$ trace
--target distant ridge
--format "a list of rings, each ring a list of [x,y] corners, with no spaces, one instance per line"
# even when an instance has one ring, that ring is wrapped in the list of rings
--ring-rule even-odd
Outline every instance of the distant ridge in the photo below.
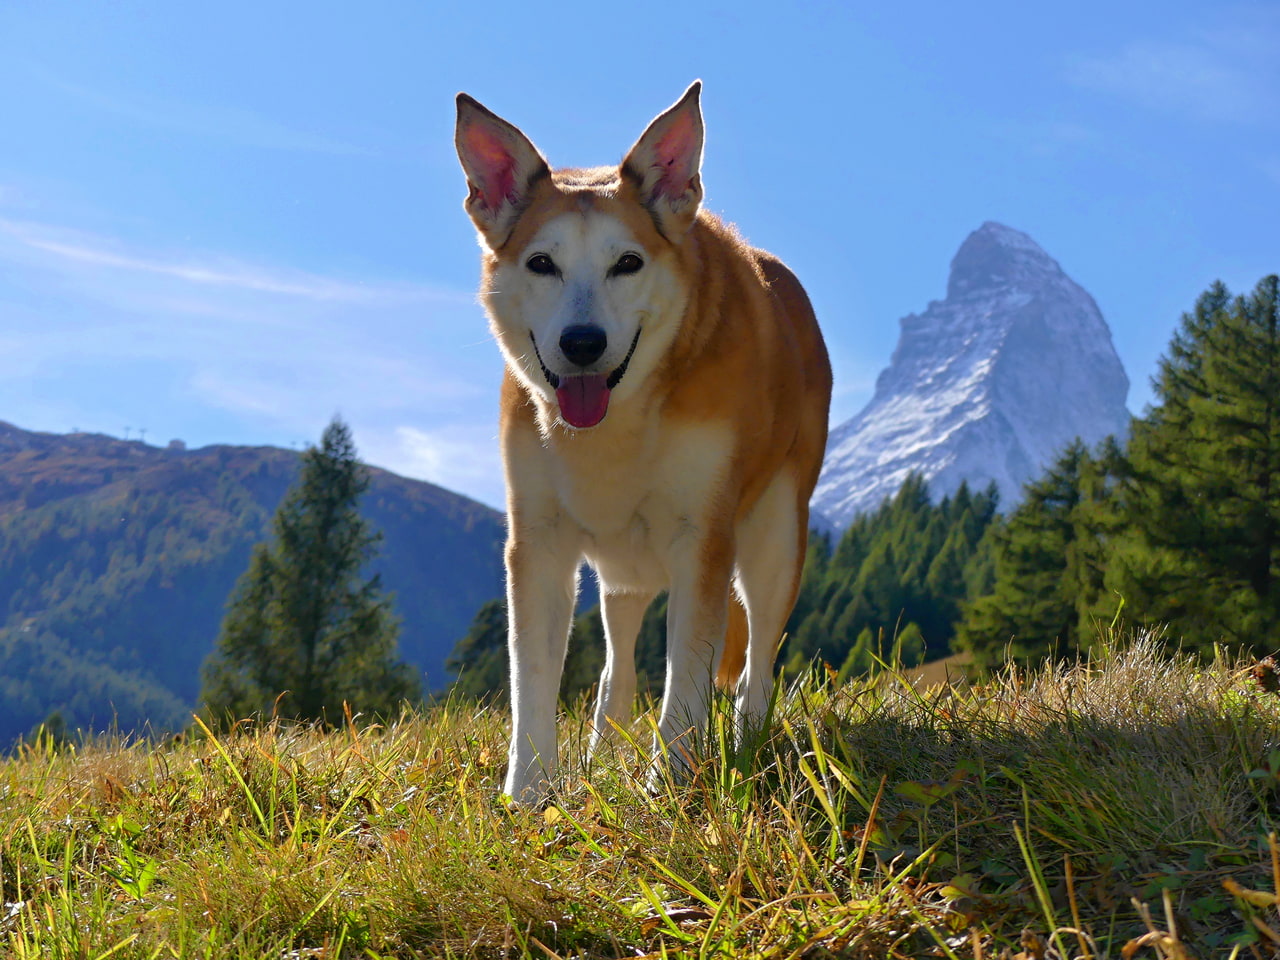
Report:
[[[880,374],[872,400],[860,413],[831,431],[823,470],[811,504],[840,530],[896,492],[910,472],[922,473],[936,498],[953,492],[963,480],[979,489],[995,481],[1005,508],[1019,501],[1022,485],[1037,475],[1076,436],[1091,444],[1128,429],[1128,378],[1114,349],[1110,331],[1094,300],[1029,235],[989,221],[968,236],[952,260],[945,300],[931,302],[922,314],[902,317],[900,339],[888,367]]]
[[[297,471],[298,453],[273,447],[211,446],[193,450],[155,447],[96,434],[37,434],[0,421],[0,747],[57,708],[70,725],[130,729],[145,719],[161,730],[185,725],[199,689],[198,669],[216,637],[227,596],[246,565],[252,545],[268,535],[271,515]],[[502,594],[501,551],[503,517],[488,507],[439,487],[374,468],[361,510],[384,535],[380,556],[371,569],[380,573],[402,619],[400,655],[426,674],[428,690],[445,686],[444,660],[482,603]]]

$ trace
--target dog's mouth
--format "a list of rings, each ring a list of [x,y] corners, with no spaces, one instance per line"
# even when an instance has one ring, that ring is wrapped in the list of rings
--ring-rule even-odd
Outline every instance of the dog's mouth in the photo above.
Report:
[[[555,392],[560,409],[561,419],[571,427],[584,428],[595,426],[603,420],[607,412],[610,394],[625,374],[638,342],[641,330],[637,330],[627,353],[620,365],[609,373],[580,374],[561,376],[550,370],[542,360],[534,335],[530,332],[531,340],[544,377]]]

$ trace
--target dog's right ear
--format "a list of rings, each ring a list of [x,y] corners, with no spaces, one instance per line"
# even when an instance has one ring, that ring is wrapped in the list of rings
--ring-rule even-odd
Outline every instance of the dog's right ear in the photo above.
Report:
[[[455,143],[469,186],[469,192],[464,207],[491,249],[498,249],[505,243],[536,182],[550,173],[546,160],[519,129],[496,115],[464,92],[457,95],[457,119]]]

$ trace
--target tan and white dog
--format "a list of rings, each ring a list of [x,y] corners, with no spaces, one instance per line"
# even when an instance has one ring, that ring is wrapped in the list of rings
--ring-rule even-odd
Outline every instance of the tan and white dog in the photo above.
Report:
[[[482,253],[481,297],[506,363],[501,395],[500,439],[508,492],[507,581],[513,724],[505,792],[518,801],[546,797],[557,764],[557,697],[582,560],[590,564],[599,578],[608,651],[594,717],[593,747],[631,716],[635,687],[634,643],[643,614],[658,591],[669,590],[667,675],[656,748],[682,764],[681,738],[706,723],[714,679],[735,689],[739,733],[768,709],[776,648],[796,596],[807,536],[808,504],[825,449],[831,382],[829,359],[811,306],[801,284],[780,260],[747,244],[728,226],[700,207],[703,124],[696,81],[676,104],[654,120],[618,167],[552,170],[525,134],[463,93],[457,99],[456,145],[470,190],[464,206],[478,230]]]

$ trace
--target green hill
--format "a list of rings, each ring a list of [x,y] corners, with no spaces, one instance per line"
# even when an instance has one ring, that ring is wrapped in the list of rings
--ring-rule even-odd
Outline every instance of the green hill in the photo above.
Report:
[[[165,449],[99,435],[32,433],[0,422],[0,743],[9,742],[57,709],[71,727],[134,729],[146,722],[165,730],[185,724],[198,691],[198,668],[212,647],[229,592],[246,565],[252,545],[266,536],[271,515],[297,471],[298,454],[278,448],[215,446],[195,450]],[[361,510],[386,537],[373,569],[396,596],[396,608],[403,620],[399,651],[407,661],[425,672],[428,690],[445,685],[444,659],[482,603],[501,593],[502,516],[494,510],[432,485],[375,469]]]

